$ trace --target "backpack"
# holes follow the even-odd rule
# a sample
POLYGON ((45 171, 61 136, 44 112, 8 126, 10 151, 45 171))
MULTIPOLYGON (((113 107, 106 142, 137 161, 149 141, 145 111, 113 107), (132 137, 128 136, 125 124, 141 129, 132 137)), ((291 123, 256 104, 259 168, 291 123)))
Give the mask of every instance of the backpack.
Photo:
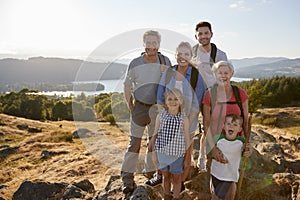
MULTIPOLYGON (((210 60, 210 65, 212 66, 215 62, 216 54, 217 52, 217 48, 215 44, 213 43, 211 43, 211 47, 210 60)), ((199 48, 199 43, 197 44, 193 47, 193 54, 196 58, 198 48, 199 48)))
MULTIPOLYGON (((241 112, 241 116, 243 119, 244 121, 244 113, 241 99, 240 94, 239 88, 237 86, 233 85, 231 85, 233 90, 234 95, 236 100, 235 102, 223 102, 221 103, 230 104, 238 104, 239 107, 241 112)), ((217 87, 217 83, 216 85, 215 83, 211 89, 211 112, 212 112, 216 104, 217 87)))
MULTIPOLYGON (((166 61, 164 55, 161 54, 161 52, 158 52, 158 56, 160 64, 166 65, 166 61)), ((141 56, 145 54, 145 52, 143 52, 142 51, 141 56)))
MULTIPOLYGON (((195 67, 192 67, 190 82, 190 84, 193 89, 194 92, 197 84, 199 72, 198 71, 195 67)), ((165 86, 169 83, 171 78, 174 74, 174 70, 172 69, 175 67, 171 67, 167 68, 165 83, 165 86)))

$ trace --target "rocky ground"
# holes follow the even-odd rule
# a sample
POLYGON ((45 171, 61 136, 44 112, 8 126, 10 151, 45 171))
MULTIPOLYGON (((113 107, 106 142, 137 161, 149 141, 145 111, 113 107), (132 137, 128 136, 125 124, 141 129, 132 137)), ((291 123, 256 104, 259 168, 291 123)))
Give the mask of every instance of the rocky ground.
MULTIPOLYGON (((14 117, 0 114, 0 199, 100 199, 125 199, 121 191, 121 181, 119 175, 119 170, 128 141, 128 128, 121 124, 117 126, 110 126, 105 123, 77 123, 64 121, 60 122, 43 122, 14 117)), ((272 128, 256 124, 252 126, 251 140, 255 149, 252 155, 248 160, 240 199, 277 199, 300 199, 300 192, 299 188, 300 160, 299 150, 300 146, 299 135, 295 134, 295 127, 292 131, 291 126, 282 128, 272 128)), ((187 189, 181 199, 210 199, 208 182, 209 178, 208 173, 200 173, 192 166, 190 178, 185 184, 187 189)), ((161 186, 154 189, 145 188, 143 184, 146 179, 141 173, 135 177, 138 187, 129 199, 161 199, 163 194, 161 186)), ((291 116, 300 119, 300 108, 286 108, 282 110, 263 110, 280 118, 291 116)))

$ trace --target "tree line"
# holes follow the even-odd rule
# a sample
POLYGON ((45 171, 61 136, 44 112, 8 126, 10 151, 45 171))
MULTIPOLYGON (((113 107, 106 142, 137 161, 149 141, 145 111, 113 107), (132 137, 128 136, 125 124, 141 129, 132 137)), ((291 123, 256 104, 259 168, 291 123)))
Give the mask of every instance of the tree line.
MULTIPOLYGON (((37 120, 67 120, 90 121, 107 121, 113 124, 117 121, 129 121, 129 113, 122 93, 101 94, 96 96, 85 96, 84 93, 75 97, 68 97, 64 98, 60 97, 48 97, 44 95, 40 95, 34 94, 38 91, 25 88, 18 92, 12 92, 0 95, 0 113, 37 120)), ((300 94, 299 90, 300 86, 300 77, 277 77, 277 76, 270 79, 263 79, 232 83, 244 88, 249 96, 249 112, 256 112, 258 108, 263 107, 300 106, 300 94)))
POLYGON ((262 79, 240 82, 235 84, 245 89, 249 97, 249 112, 256 112, 258 108, 263 107, 275 107, 296 106, 300 106, 300 95, 299 91, 300 85, 300 76, 296 77, 276 76, 270 79, 262 79))

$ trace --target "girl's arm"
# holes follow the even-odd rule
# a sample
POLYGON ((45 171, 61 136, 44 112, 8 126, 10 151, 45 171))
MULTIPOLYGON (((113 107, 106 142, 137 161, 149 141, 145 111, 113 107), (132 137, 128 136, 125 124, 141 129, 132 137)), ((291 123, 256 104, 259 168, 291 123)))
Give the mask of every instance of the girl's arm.
POLYGON ((151 152, 155 149, 154 148, 157 136, 158 131, 160 124, 160 114, 158 114, 156 118, 156 121, 153 135, 150 142, 149 143, 148 147, 148 151, 151 152))
POLYGON ((185 139, 186 149, 190 149, 189 148, 191 145, 191 140, 189 132, 190 124, 189 119, 186 117, 184 117, 183 127, 185 139))

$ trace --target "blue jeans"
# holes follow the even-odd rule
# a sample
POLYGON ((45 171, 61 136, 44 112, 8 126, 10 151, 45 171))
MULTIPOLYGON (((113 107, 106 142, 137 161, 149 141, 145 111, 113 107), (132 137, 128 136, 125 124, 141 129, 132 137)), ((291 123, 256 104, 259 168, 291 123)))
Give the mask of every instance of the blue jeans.
POLYGON ((169 170, 171 174, 182 174, 183 172, 183 167, 184 157, 180 157, 170 156, 157 152, 158 162, 159 162, 159 166, 158 168, 162 171, 167 171, 169 170))

